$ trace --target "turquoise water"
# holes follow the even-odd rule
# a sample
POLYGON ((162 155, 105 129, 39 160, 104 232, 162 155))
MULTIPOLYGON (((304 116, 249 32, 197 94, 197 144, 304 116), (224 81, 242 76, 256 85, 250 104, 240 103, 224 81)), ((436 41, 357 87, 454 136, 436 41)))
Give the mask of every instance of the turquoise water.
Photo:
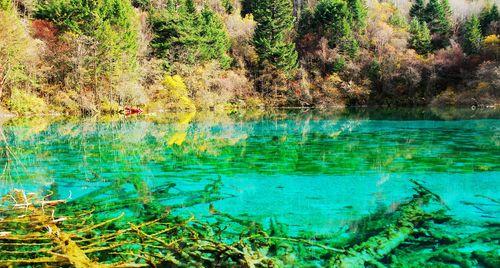
POLYGON ((498 205, 500 181, 500 116, 496 111, 475 111, 439 112, 423 110, 362 110, 325 113, 313 111, 294 111, 232 116, 209 114, 186 114, 160 118, 150 117, 69 119, 65 118, 25 118, 9 120, 0 125, 7 141, 0 143, 1 193, 20 188, 39 193, 53 191, 56 198, 67 198, 90 208, 93 202, 85 197, 92 196, 100 202, 123 200, 130 200, 131 206, 118 208, 129 213, 144 213, 145 207, 136 208, 132 205, 145 198, 155 198, 167 184, 175 198, 157 199, 162 205, 180 207, 201 196, 207 184, 220 179, 220 193, 215 199, 179 209, 175 213, 192 214, 201 219, 209 219, 209 201, 218 210, 236 217, 266 223, 270 217, 288 225, 291 232, 332 233, 381 207, 394 207, 412 195, 410 179, 418 179, 443 198, 454 218, 471 226, 499 222, 500 210, 498 205))

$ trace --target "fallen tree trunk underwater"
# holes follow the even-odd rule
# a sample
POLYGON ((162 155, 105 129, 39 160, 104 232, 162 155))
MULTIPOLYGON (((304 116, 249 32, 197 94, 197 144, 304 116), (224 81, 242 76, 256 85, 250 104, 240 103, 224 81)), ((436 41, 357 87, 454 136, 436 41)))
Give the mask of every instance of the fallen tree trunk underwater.
POLYGON ((219 211, 211 203, 214 197, 223 198, 218 192, 220 181, 215 181, 201 192, 194 193, 197 198, 192 198, 187 204, 210 203, 209 209, 215 222, 202 222, 193 217, 187 218, 176 216, 169 212, 183 204, 170 206, 167 210, 158 200, 167 199, 171 185, 163 189, 137 189, 144 193, 137 196, 144 209, 152 209, 152 213, 142 213, 140 217, 131 217, 122 212, 127 204, 116 199, 111 199, 112 207, 104 203, 105 193, 114 187, 99 190, 78 199, 92 204, 92 210, 87 211, 75 201, 49 200, 50 196, 40 197, 17 190, 5 195, 0 206, 0 267, 208 267, 370 267, 390 267, 435 266, 452 267, 458 265, 462 267, 498 267, 499 242, 498 227, 493 227, 474 234, 462 237, 446 233, 453 218, 446 215, 448 208, 441 198, 419 182, 413 181, 415 195, 392 211, 380 211, 357 221, 360 227, 357 232, 349 232, 343 235, 335 234, 328 236, 288 236, 285 226, 274 221, 266 231, 259 223, 241 219, 219 211), (109 213, 106 219, 100 213, 109 213), (347 235, 348 239, 338 239, 347 235), (66 213, 59 216, 59 211, 66 213))
POLYGON ((366 241, 350 248, 347 254, 341 255, 334 259, 332 265, 340 267, 364 267, 368 264, 379 267, 385 267, 378 261, 385 257, 398 247, 405 241, 420 227, 425 223, 433 219, 433 215, 426 212, 421 208, 426 205, 433 199, 442 203, 442 199, 417 182, 413 181, 416 186, 414 189, 416 193, 411 200, 399 206, 398 210, 399 216, 394 222, 390 222, 385 230, 377 235, 371 237, 366 241))

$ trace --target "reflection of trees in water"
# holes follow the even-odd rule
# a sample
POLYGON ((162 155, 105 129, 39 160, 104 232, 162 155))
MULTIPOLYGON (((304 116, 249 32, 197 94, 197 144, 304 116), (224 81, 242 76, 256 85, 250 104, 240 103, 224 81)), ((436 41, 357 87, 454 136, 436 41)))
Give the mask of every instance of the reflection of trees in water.
MULTIPOLYGON (((307 113, 303 114, 278 114, 251 121, 217 116, 200 119, 199 115, 187 114, 170 120, 110 119, 103 120, 89 119, 82 120, 38 121, 13 123, 2 126, 7 141, 2 143, 0 164, 13 180, 47 184, 46 189, 56 193, 60 191, 59 197, 67 197, 61 190, 80 185, 82 190, 65 206, 66 212, 93 209, 95 214, 122 211, 146 218, 168 213, 172 209, 209 203, 231 197, 220 193, 221 180, 213 180, 187 190, 179 188, 180 181, 164 180, 157 183, 156 179, 168 179, 177 173, 192 171, 193 180, 202 175, 231 174, 244 174, 249 172, 293 174, 348 174, 373 171, 388 174, 407 170, 438 171, 448 172, 460 160, 463 164, 458 170, 465 171, 473 170, 478 155, 484 163, 494 163, 495 139, 499 138, 494 131, 482 131, 480 137, 471 137, 470 129, 463 132, 459 127, 443 130, 439 128, 411 129, 388 127, 373 121, 365 120, 366 115, 328 116, 307 113), (451 139, 480 150, 462 151, 456 144, 442 143, 451 139), (22 163, 25 169, 15 163, 22 163), (14 154, 19 161, 12 158, 14 154)), ((430 237, 416 233, 415 237, 409 237, 411 242, 426 244, 430 237)), ((410 244, 402 247, 398 253, 406 258, 414 251, 410 244)), ((487 123, 475 123, 478 128, 487 130, 487 123)), ((387 213, 383 213, 380 220, 387 218, 387 213)), ((292 242, 303 241, 293 237, 292 242)), ((218 214, 212 206, 211 213, 218 214)), ((374 226, 372 219, 367 226, 374 226)), ((278 242, 286 238, 277 237, 278 242)), ((393 209, 397 210, 402 206, 398 205, 393 209)), ((437 235, 435 241, 441 241, 437 235)))
POLYGON ((420 129, 409 121, 393 121, 385 123, 363 119, 373 117, 370 111, 328 115, 313 112, 305 113, 296 112, 258 116, 250 119, 209 114, 180 114, 167 119, 159 118, 142 119, 138 118, 63 119, 37 118, 14 121, 2 125, 10 147, 27 169, 27 173, 12 161, 3 145, 0 166, 15 180, 26 179, 49 183, 55 175, 68 179, 94 181, 97 173, 99 180, 113 179, 135 175, 148 179, 184 171, 192 171, 194 177, 201 166, 207 173, 215 170, 220 174, 238 174, 252 172, 269 173, 344 174, 374 171, 380 173, 403 172, 407 170, 445 172, 452 168, 459 171, 494 170, 494 152, 498 147, 498 134, 488 129, 487 123, 475 122, 476 128, 461 130, 459 122, 456 128, 427 127, 420 129), (478 165, 474 159, 478 156, 484 164, 478 165), (479 131, 482 135, 470 136, 479 131))

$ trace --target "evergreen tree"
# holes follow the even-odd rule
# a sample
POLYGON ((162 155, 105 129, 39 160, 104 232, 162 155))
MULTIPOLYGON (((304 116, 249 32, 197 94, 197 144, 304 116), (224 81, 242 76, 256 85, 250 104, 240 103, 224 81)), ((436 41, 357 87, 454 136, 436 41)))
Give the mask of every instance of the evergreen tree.
POLYGON ((411 7, 411 8, 409 13, 411 18, 423 19, 425 11, 425 7, 424 0, 415 0, 415 1, 411 7))
POLYGON ((313 29, 316 28, 315 22, 314 19, 314 13, 308 8, 302 11, 300 15, 300 19, 299 20, 297 29, 299 36, 303 36, 308 33, 313 29))
POLYGON ((453 16, 451 6, 449 2, 449 0, 442 0, 441 3, 443 7, 444 11, 445 14, 448 19, 451 20, 452 18, 452 14, 453 16))
POLYGON ((321 0, 316 7, 314 14, 315 23, 320 29, 321 34, 328 38, 330 47, 337 47, 342 51, 346 52, 353 56, 355 55, 359 47, 358 43, 354 36, 351 26, 352 22, 352 17, 346 2, 342 0, 321 0))
POLYGON ((423 18, 427 22, 428 26, 432 33, 437 33, 443 36, 449 36, 451 33, 451 23, 446 13, 446 11, 441 1, 439 0, 430 0, 425 9, 423 18))
POLYGON ((253 5, 254 0, 240 0, 241 4, 241 16, 244 17, 248 14, 252 13, 253 5))
POLYGON ((477 16, 473 16, 468 20, 467 20, 465 24, 464 41, 464 51, 468 54, 476 54, 480 51, 483 39, 483 37, 481 33, 481 26, 479 20, 477 16))
POLYGON ((201 12, 197 12, 193 0, 188 0, 184 2, 175 2, 170 4, 167 8, 152 16, 151 23, 154 34, 151 44, 156 55, 170 62, 178 61, 190 64, 201 63, 211 60, 217 60, 223 68, 228 68, 232 60, 227 54, 230 47, 230 40, 223 23, 220 17, 215 12, 205 7, 201 12))
POLYGON ((316 22, 316 24, 324 29, 324 32, 332 31, 334 32, 339 29, 344 19, 348 19, 350 17, 350 13, 347 5, 345 1, 341 0, 321 0, 317 5, 315 9, 314 15, 316 22))
POLYGON ((231 0, 222 0, 222 3, 226 12, 230 14, 233 13, 234 9, 233 2, 232 4, 231 0))
POLYGON ((196 13, 196 6, 194 2, 194 0, 186 0, 185 3, 185 9, 187 13, 187 14, 192 15, 196 13))
POLYGON ((480 20, 481 30, 483 35, 487 35, 488 33, 489 28, 492 22, 499 21, 500 19, 498 11, 498 8, 496 4, 492 5, 494 6, 489 7, 485 7, 481 12, 479 20, 480 20))
POLYGON ((254 36, 254 44, 261 64, 267 63, 281 70, 288 71, 298 68, 298 55, 295 49, 295 44, 289 39, 294 26, 293 7, 291 0, 261 0, 255 2, 252 11, 254 19, 257 23, 254 36))
POLYGON ((348 53, 350 57, 355 57, 359 49, 359 44, 355 37, 353 32, 350 27, 350 21, 344 18, 342 21, 340 30, 341 36, 339 40, 338 41, 338 45, 341 51, 348 53))
POLYGON ((388 23, 392 26, 399 28, 407 28, 408 24, 406 17, 404 15, 403 16, 399 10, 396 10, 389 18, 388 23))
POLYGON ((432 48, 430 31, 427 26, 426 22, 421 22, 415 18, 410 22, 410 28, 409 32, 410 32, 409 46, 414 49, 418 53, 424 55, 428 54, 432 48))
POLYGON ((218 60, 222 68, 229 68, 232 61, 232 58, 226 54, 229 51, 231 44, 229 37, 222 19, 214 12, 207 8, 203 8, 200 18, 201 22, 199 27, 202 31, 200 36, 201 40, 200 53, 202 60, 218 59, 218 60))
POLYGON ((363 1, 361 0, 347 0, 348 7, 350 12, 349 13, 351 21, 352 21, 353 29, 358 30, 364 29, 366 25, 366 22, 367 10, 363 1))
POLYGON ((102 26, 103 24, 108 23, 118 30, 125 30, 121 33, 128 36, 137 34, 133 29, 135 25, 133 19, 135 15, 133 8, 130 1, 112 0, 104 0, 100 1, 90 0, 47 0, 40 3, 34 17, 51 21, 57 25, 60 29, 86 35, 92 36, 95 30, 102 26))
POLYGON ((449 39, 452 34, 452 26, 450 18, 448 17, 444 6, 442 0, 430 0, 425 9, 423 18, 427 25, 430 31, 433 36, 432 44, 435 49, 439 48, 443 48, 449 44, 449 39))

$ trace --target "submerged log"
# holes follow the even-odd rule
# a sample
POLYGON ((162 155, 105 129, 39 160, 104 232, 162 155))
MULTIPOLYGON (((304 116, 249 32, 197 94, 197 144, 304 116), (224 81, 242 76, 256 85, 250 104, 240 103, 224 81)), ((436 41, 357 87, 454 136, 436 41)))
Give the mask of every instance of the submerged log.
POLYGON ((0 206, 0 213, 6 218, 0 221, 1 234, 0 239, 0 267, 32 265, 43 265, 53 267, 69 266, 78 268, 97 267, 146 267, 166 265, 196 267, 206 266, 211 263, 223 266, 254 267, 266 267, 272 264, 272 260, 253 248, 250 244, 240 241, 228 243, 214 237, 210 232, 211 226, 197 221, 192 218, 185 220, 167 216, 150 221, 139 220, 135 223, 125 223, 114 225, 123 215, 107 220, 95 222, 79 221, 78 214, 55 218, 55 207, 66 202, 48 202, 37 200, 35 195, 26 194, 22 191, 16 191, 8 196, 0 206))
MULTIPOLYGON (((485 233, 460 240, 434 227, 449 220, 442 210, 428 212, 430 200, 445 207, 443 200, 420 183, 413 182, 415 193, 409 201, 403 203, 389 213, 380 211, 362 220, 363 225, 375 227, 365 229, 351 239, 336 239, 345 233, 332 234, 324 237, 312 236, 289 236, 284 226, 272 221, 268 230, 264 230, 261 224, 240 219, 216 209, 214 205, 209 205, 209 211, 216 223, 200 222, 193 217, 187 218, 175 216, 168 212, 150 213, 137 217, 116 216, 110 219, 101 219, 92 212, 106 210, 97 206, 95 211, 79 211, 83 204, 72 202, 39 200, 36 196, 19 191, 8 195, 0 205, 0 267, 28 265, 54 267, 66 266, 79 267, 205 267, 209 266, 230 267, 256 267, 307 266, 356 267, 395 265, 402 264, 411 259, 412 250, 419 250, 439 243, 446 245, 433 252, 423 251, 418 260, 437 262, 455 261, 467 264, 471 258, 486 267, 496 267, 498 254, 492 250, 462 254, 461 248, 486 239, 498 241, 498 237, 485 233), (65 214, 58 216, 54 209, 61 207, 65 214), (403 261, 395 256, 405 256, 403 261), (238 226, 232 230, 230 225, 238 226)), ((171 194, 167 191, 173 186, 168 186, 160 195, 150 199, 139 198, 122 200, 117 205, 119 211, 133 200, 137 202, 146 201, 143 208, 159 211, 155 206, 160 206, 162 198, 177 197, 178 193, 171 194)), ((209 203, 217 195, 218 181, 201 191, 189 192, 194 204, 209 203)), ((87 204, 99 206, 93 198, 101 195, 103 191, 96 191, 89 194, 92 198, 80 198, 87 204)), ((105 207, 110 204, 101 204, 105 207)))
MULTIPOLYGON (((98 263, 92 262, 81 248, 72 240, 71 236, 60 229, 56 224, 61 220, 55 220, 52 214, 45 209, 58 204, 64 203, 64 201, 52 201, 34 200, 33 196, 26 195, 23 191, 16 190, 10 196, 14 202, 12 206, 13 212, 17 212, 18 216, 18 220, 16 225, 35 225, 30 227, 34 229, 47 229, 46 237, 51 239, 56 246, 45 251, 52 257, 40 258, 36 258, 31 260, 25 259, 10 260, 6 262, 0 261, 0 266, 7 263, 12 264, 56 263, 62 264, 67 263, 77 268, 100 267, 98 263)), ((17 235, 9 234, 9 239, 17 235)), ((38 252, 44 252, 43 249, 38 252)))
POLYGON ((398 247, 412 235, 424 223, 432 219, 432 215, 424 211, 421 206, 427 205, 432 198, 441 203, 441 198, 426 188, 421 184, 414 181, 415 188, 416 193, 411 200, 399 206, 396 212, 399 216, 396 221, 390 224, 385 230, 363 242, 352 247, 348 250, 346 254, 339 255, 333 258, 330 263, 332 266, 349 268, 358 267, 364 267, 368 264, 375 266, 383 266, 379 261, 385 257, 398 247))

